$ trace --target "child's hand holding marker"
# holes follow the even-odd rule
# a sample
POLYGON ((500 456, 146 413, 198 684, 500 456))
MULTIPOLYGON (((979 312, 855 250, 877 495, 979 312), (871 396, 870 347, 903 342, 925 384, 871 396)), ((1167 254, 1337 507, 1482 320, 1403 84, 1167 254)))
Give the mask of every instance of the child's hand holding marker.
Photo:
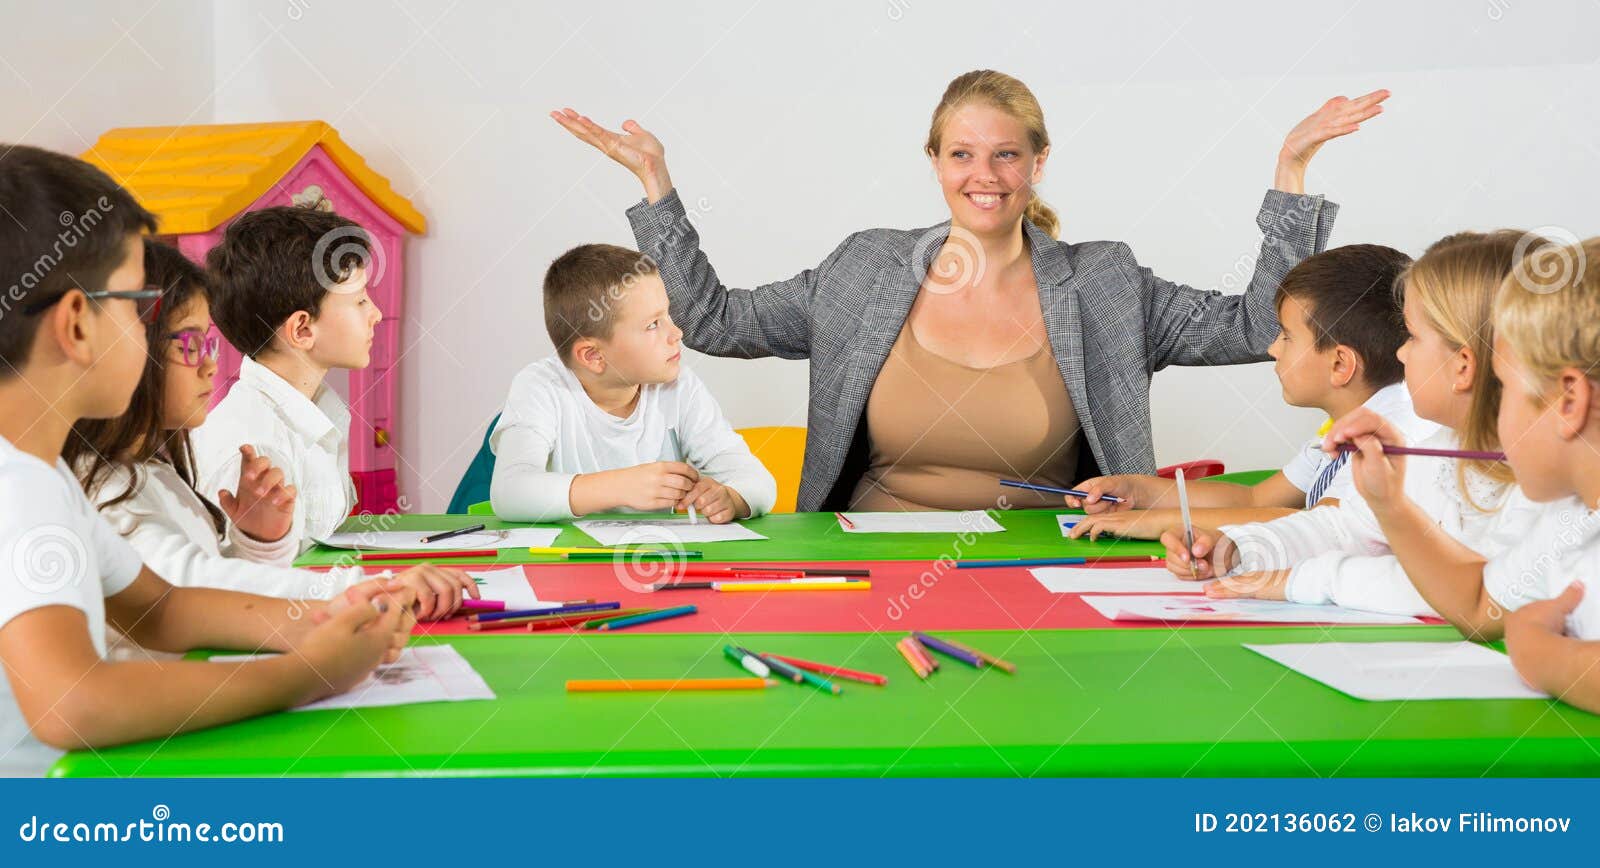
POLYGON ((1195 527, 1193 533, 1193 544, 1192 555, 1185 545, 1185 534, 1181 529, 1164 533, 1160 540, 1167 550, 1167 569, 1179 578, 1207 581, 1232 571, 1239 564, 1239 554, 1237 548, 1229 537, 1214 529, 1195 527))
POLYGON ((750 511, 742 497, 733 489, 707 476, 702 476, 678 505, 677 509, 687 509, 692 519, 697 512, 712 524, 723 524, 748 515, 750 511))
POLYGON ((480 592, 475 581, 463 571, 432 564, 420 564, 404 570, 393 578, 403 586, 411 590, 416 597, 415 614, 418 621, 433 621, 450 617, 458 610, 464 597, 480 598, 480 592))
POLYGON ((1350 454, 1352 478, 1359 492, 1378 517, 1394 510, 1404 501, 1404 456, 1384 453, 1384 446, 1405 446, 1405 438, 1393 424, 1369 408, 1360 407, 1337 420, 1324 437, 1323 450, 1337 457, 1340 444, 1353 443, 1359 450, 1350 454))

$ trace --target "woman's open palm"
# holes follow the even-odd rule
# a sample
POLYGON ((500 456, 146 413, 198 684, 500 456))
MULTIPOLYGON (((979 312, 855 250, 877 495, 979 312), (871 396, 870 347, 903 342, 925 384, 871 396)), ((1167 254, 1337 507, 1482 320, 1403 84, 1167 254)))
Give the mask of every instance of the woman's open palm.
POLYGON ((633 120, 625 120, 620 133, 606 129, 587 117, 570 108, 551 112, 551 117, 576 137, 599 150, 643 180, 663 173, 665 168, 664 147, 656 137, 633 120))

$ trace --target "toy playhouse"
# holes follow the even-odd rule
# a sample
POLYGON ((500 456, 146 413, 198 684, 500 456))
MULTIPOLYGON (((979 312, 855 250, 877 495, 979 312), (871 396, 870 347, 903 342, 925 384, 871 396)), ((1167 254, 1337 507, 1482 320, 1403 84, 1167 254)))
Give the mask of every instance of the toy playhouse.
MULTIPOLYGON (((322 121, 121 128, 107 131, 82 158, 105 170, 160 219, 160 231, 193 260, 201 263, 235 216, 262 207, 297 204, 328 208, 359 223, 368 231, 373 249, 369 270, 369 293, 385 316, 377 327, 369 369, 350 371, 348 388, 352 419, 349 435, 351 472, 358 496, 357 511, 379 513, 396 510, 400 504, 391 431, 396 417, 397 365, 404 297, 404 244, 408 233, 424 233, 425 217, 322 121)), ((241 354, 224 342, 213 403, 221 399, 238 376, 241 354)))

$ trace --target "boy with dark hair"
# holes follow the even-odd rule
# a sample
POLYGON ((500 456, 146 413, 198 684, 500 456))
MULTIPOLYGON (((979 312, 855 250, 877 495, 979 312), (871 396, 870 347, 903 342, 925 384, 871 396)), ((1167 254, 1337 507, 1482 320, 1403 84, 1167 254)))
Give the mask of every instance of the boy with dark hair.
POLYGON ((329 370, 367 368, 376 325, 383 316, 367 293, 370 240, 358 224, 334 213, 299 207, 273 207, 246 213, 234 221, 206 260, 215 284, 211 293, 212 317, 224 337, 244 354, 237 382, 193 435, 199 492, 218 503, 224 488, 239 479, 240 464, 259 456, 269 459, 296 493, 295 518, 290 532, 298 551, 336 530, 355 505, 355 490, 349 474, 348 432, 351 418, 347 404, 324 382, 329 370))
MULTIPOLYGON (((1280 334, 1268 349, 1288 405, 1318 408, 1334 420, 1363 405, 1389 418, 1415 442, 1430 436, 1439 426, 1416 416, 1403 380, 1404 370, 1396 354, 1407 337, 1395 283, 1412 261, 1407 255, 1384 245, 1341 246, 1306 258, 1285 276, 1276 295, 1280 334)), ((1253 486, 1202 480, 1187 483, 1194 523, 1207 527, 1271 520, 1299 509, 1335 504, 1353 490, 1347 456, 1329 459, 1318 436, 1307 441, 1282 470, 1253 486)), ((1087 497, 1066 499, 1068 505, 1085 509, 1091 515, 1070 531, 1073 538, 1103 534, 1156 540, 1167 530, 1182 532, 1175 482, 1160 477, 1128 475, 1094 478, 1076 485, 1087 497), (1101 495, 1118 495, 1122 503, 1103 501, 1101 495)))

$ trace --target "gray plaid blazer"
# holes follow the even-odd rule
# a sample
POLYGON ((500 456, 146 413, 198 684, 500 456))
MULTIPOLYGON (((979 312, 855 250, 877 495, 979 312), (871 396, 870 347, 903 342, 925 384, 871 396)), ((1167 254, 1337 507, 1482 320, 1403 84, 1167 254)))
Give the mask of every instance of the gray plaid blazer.
MULTIPOLYGON (((717 357, 810 359, 809 421, 798 508, 803 511, 843 509, 867 463, 864 408, 876 377, 902 327, 932 259, 949 233, 949 222, 921 230, 871 229, 852 234, 819 265, 788 279, 745 290, 727 290, 708 261, 676 190, 654 204, 642 201, 627 212, 639 249, 655 258, 669 296, 672 317, 684 331, 686 346, 717 357)), ((1200 290, 1161 279, 1139 265, 1126 243, 1102 241, 1060 242, 1025 222, 1048 337, 1087 444, 1078 478, 1106 474, 1155 472, 1149 396, 1150 374, 1169 365, 1227 365, 1261 361, 1278 328, 1274 299, 1277 286, 1294 264, 1325 248, 1338 208, 1321 197, 1268 191, 1256 220, 1265 236, 1247 292, 1239 296, 1200 290)))

